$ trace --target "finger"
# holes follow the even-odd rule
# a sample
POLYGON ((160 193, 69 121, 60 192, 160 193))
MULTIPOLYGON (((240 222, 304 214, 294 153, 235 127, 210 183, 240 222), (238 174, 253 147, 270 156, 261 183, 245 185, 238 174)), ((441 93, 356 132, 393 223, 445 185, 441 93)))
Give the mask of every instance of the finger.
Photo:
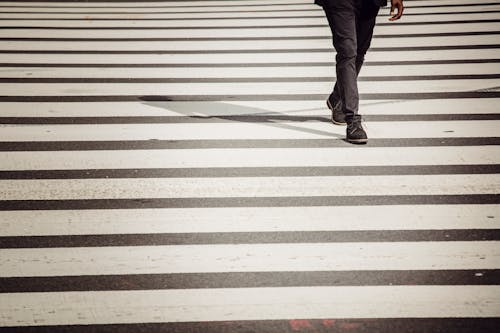
POLYGON ((393 5, 391 5, 390 14, 391 18, 389 18, 390 22, 394 16, 394 14, 395 6, 393 5))
POLYGON ((401 3, 398 7, 398 13, 395 18, 395 20, 397 20, 401 18, 403 14, 403 11, 404 9, 402 4, 401 3))
POLYGON ((398 4, 397 9, 397 14, 394 14, 394 12, 391 12, 392 17, 388 19, 390 20, 388 21, 394 21, 400 19, 403 13, 403 6, 400 4, 398 4))

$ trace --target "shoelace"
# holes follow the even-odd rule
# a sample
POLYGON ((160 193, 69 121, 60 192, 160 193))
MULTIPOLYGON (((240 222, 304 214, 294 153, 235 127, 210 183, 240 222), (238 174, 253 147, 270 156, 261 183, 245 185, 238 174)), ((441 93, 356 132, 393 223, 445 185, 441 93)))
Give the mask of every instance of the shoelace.
POLYGON ((362 128, 361 121, 353 121, 348 127, 349 130, 351 134, 358 130, 358 129, 362 128))

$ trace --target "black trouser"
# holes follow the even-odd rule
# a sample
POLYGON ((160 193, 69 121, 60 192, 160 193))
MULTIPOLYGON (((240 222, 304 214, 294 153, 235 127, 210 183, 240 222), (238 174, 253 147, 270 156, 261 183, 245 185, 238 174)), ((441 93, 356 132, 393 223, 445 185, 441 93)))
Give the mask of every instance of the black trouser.
POLYGON ((370 45, 375 24, 376 17, 380 8, 373 4, 371 0, 324 0, 323 5, 332 33, 333 41, 333 45, 337 53, 336 58, 336 83, 332 93, 330 96, 330 100, 335 102, 342 101, 344 114, 348 123, 354 120, 360 120, 361 116, 358 114, 359 102, 359 96, 357 82, 357 77, 364 61, 364 57, 370 45))

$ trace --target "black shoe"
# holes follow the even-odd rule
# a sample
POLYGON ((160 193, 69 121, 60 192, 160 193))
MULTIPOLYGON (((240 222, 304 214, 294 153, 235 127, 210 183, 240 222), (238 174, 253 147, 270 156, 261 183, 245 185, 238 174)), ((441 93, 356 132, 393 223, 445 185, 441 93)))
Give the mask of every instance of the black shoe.
POLYGON ((341 101, 335 102, 333 107, 332 104, 328 98, 326 102, 328 107, 331 110, 332 114, 331 119, 332 123, 336 124, 337 125, 344 125, 344 127, 347 123, 346 124, 345 116, 342 110, 342 103, 341 101))
POLYGON ((351 143, 367 143, 368 140, 367 135, 361 124, 361 120, 356 120, 351 122, 350 122, 347 127, 346 134, 346 140, 351 143))

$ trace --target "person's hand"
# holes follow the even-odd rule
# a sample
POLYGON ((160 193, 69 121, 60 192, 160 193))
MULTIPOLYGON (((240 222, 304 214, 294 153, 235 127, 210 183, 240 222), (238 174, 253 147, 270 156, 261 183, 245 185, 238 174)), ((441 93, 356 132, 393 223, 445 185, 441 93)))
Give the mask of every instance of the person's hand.
POLYGON ((403 0, 391 0, 391 8, 390 12, 391 18, 390 16, 389 21, 394 21, 400 19, 403 14, 404 7, 403 4, 403 0), (397 14, 395 14, 395 10, 397 9, 397 14))

